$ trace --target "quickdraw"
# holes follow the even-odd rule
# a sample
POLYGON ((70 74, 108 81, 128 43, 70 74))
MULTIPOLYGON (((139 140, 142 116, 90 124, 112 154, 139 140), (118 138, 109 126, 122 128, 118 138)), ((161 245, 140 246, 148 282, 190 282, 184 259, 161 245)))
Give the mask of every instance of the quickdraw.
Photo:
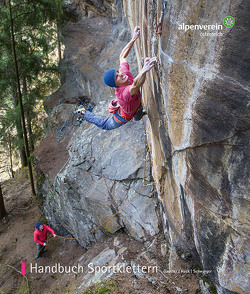
POLYGON ((162 25, 160 24, 157 26, 156 33, 158 35, 162 33, 162 25))
POLYGON ((156 30, 156 34, 158 35, 162 34, 162 24, 165 8, 166 10, 167 2, 169 1, 165 0, 164 0, 162 4, 162 8, 161 15, 159 20, 159 24, 157 26, 156 30))

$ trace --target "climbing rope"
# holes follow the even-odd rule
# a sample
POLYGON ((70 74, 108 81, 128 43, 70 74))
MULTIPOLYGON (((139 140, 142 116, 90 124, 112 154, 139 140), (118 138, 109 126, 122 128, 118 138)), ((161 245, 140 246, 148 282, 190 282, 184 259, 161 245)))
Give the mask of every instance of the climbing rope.
POLYGON ((10 268, 18 273, 23 276, 23 281, 22 286, 19 292, 18 293, 28 294, 30 293, 30 289, 28 281, 28 279, 25 274, 24 276, 19 270, 18 270, 14 267, 10 265, 6 264, 0 264, 0 267, 5 267, 10 268))
POLYGON ((56 140, 59 142, 63 142, 64 140, 68 135, 70 133, 73 126, 74 114, 73 116, 64 122, 56 129, 55 133, 56 137, 56 140))
POLYGON ((74 113, 69 119, 64 122, 55 130, 56 140, 60 143, 64 141, 66 137, 70 134, 73 127, 78 126, 84 121, 84 117, 83 115, 78 113, 74 113))

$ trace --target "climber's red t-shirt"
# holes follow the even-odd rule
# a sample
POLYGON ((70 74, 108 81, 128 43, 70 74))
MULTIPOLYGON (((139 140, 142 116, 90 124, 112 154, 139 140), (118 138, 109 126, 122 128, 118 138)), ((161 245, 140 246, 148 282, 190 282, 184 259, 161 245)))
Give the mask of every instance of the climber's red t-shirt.
POLYGON ((128 80, 130 81, 130 85, 123 86, 115 88, 115 92, 117 99, 118 102, 121 108, 124 113, 130 116, 133 116, 136 112, 141 102, 141 94, 139 90, 138 91, 135 95, 131 96, 130 92, 129 91, 130 88, 133 83, 134 78, 130 71, 129 70, 129 65, 127 62, 123 62, 120 66, 119 69, 120 71, 128 76, 128 80))

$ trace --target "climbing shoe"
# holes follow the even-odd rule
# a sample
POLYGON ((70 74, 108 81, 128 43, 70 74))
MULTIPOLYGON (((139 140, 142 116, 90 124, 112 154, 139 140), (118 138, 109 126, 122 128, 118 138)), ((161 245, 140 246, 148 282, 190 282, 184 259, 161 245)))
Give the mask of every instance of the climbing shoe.
POLYGON ((76 111, 74 111, 74 114, 80 114, 84 115, 86 110, 82 104, 81 107, 80 105, 76 111))
POLYGON ((78 125, 80 126, 80 125, 84 120, 84 115, 80 115, 79 118, 78 116, 76 120, 78 125))
POLYGON ((81 107, 80 105, 76 111, 74 111, 74 115, 77 114, 78 114, 78 117, 76 119, 77 125, 79 125, 79 127, 84 120, 84 115, 86 110, 84 106, 82 104, 81 107))

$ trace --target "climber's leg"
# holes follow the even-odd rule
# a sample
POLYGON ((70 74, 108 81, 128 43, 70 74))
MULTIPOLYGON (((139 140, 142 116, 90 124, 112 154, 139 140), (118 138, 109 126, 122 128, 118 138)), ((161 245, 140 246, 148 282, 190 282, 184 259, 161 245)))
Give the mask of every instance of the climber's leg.
POLYGON ((120 116, 117 112, 111 117, 105 118, 103 118, 91 112, 87 111, 86 111, 84 116, 86 121, 87 121, 94 124, 98 127, 105 130, 111 130, 119 127, 127 123, 127 120, 126 120, 120 116), (116 118, 113 117, 115 116, 116 118))

